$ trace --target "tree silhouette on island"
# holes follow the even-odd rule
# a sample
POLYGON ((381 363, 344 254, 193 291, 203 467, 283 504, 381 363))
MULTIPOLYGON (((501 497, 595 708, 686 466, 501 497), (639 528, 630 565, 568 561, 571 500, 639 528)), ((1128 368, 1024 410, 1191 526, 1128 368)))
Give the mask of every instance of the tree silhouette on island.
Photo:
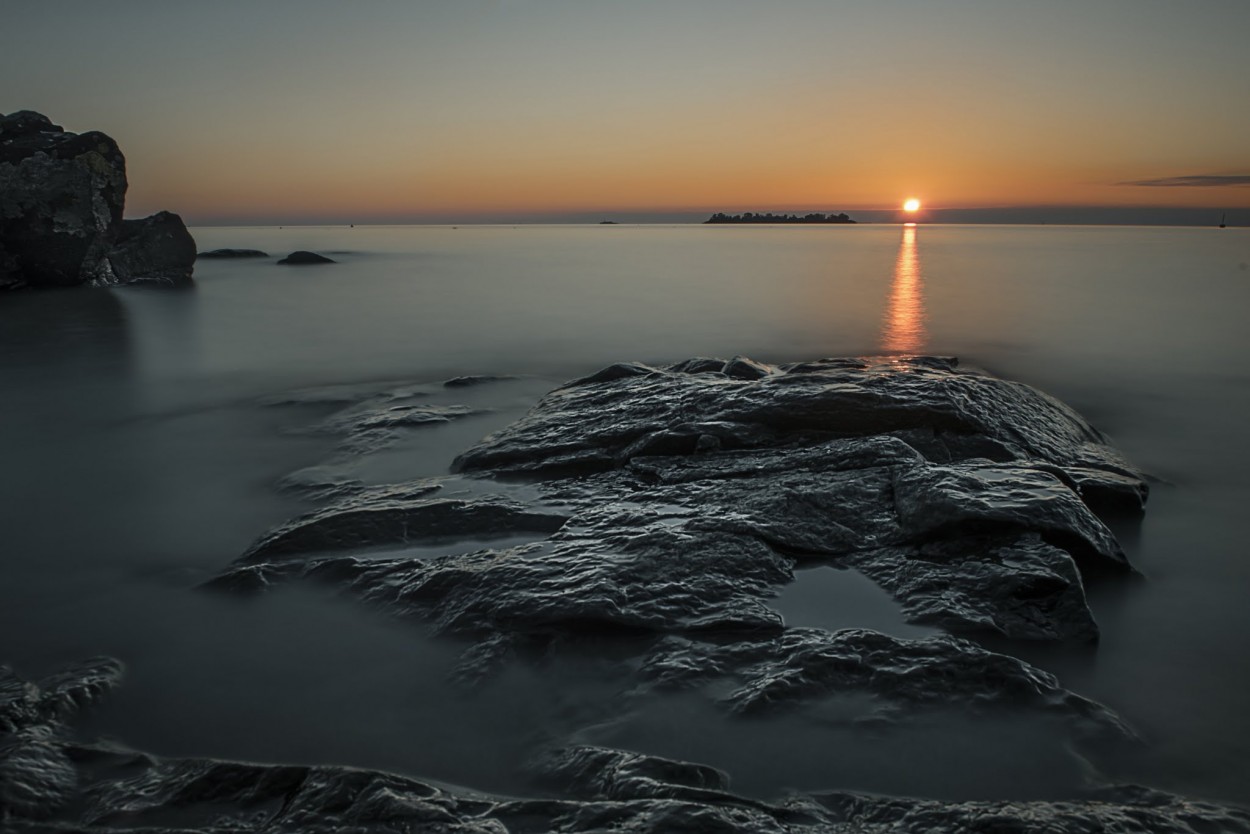
POLYGON ((719 212, 712 215, 704 224, 743 223, 778 224, 852 224, 857 222, 844 213, 834 214, 812 213, 801 216, 794 214, 788 214, 756 213, 748 212, 738 215, 729 215, 719 212))

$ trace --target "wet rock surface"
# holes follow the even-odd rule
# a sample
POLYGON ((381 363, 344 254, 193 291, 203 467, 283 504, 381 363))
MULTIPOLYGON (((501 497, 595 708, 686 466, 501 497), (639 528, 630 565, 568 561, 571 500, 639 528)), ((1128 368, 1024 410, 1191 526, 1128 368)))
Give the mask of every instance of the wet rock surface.
MULTIPOLYGON (((214 583, 221 588, 256 589, 292 579, 322 578, 405 617, 424 618, 440 630, 494 641, 581 629, 658 635, 779 634, 786 625, 769 603, 802 562, 856 568, 896 598, 910 621, 955 632, 990 633, 1015 639, 1095 641, 1099 633, 1084 596, 1083 574, 1131 571, 1116 538, 1090 507, 1094 495, 1136 496, 1138 512, 1147 492, 1144 479, 1072 410, 1032 388, 959 368, 953 360, 932 357, 874 360, 840 359, 773 367, 740 357, 732 360, 694 359, 663 369, 634 364, 617 364, 549 393, 529 414, 461 455, 454 466, 470 480, 524 477, 537 492, 528 509, 497 497, 468 500, 433 499, 422 482, 355 494, 268 534, 214 583), (407 543, 424 537, 494 536, 522 530, 546 534, 546 540, 499 550, 474 550, 431 559, 327 556, 324 551, 407 543)), ((693 651, 692 664, 711 662, 693 651)))
POLYGON ((142 220, 126 221, 122 219, 127 182, 124 156, 113 139, 100 132, 71 133, 32 110, 0 116, 0 289, 89 285, 107 286, 137 282, 179 284, 190 281, 195 254, 193 242, 179 216, 163 212, 142 220))
POLYGON ((160 758, 111 743, 75 741, 64 705, 86 706, 117 680, 121 664, 100 658, 61 674, 54 683, 31 684, 7 669, 0 669, 0 823, 5 831, 220 832, 473 832, 600 831, 663 832, 848 832, 1021 831, 1176 832, 1186 834, 1250 831, 1250 813, 1241 808, 1188 799, 1135 786, 1105 787, 1063 801, 1004 801, 948 802, 838 792, 797 794, 769 803, 733 794, 726 773, 703 765, 601 747, 577 745, 549 750, 535 757, 529 767, 536 786, 548 795, 529 798, 498 796, 386 773, 346 767, 256 764, 204 758, 160 758))
MULTIPOLYGON (((289 477, 307 487, 323 486, 326 504, 267 533, 208 585, 219 591, 251 594, 296 581, 324 585, 465 647, 452 681, 466 693, 515 668, 542 675, 573 658, 595 658, 594 699, 567 704, 553 725, 535 729, 534 753, 522 767, 530 798, 505 797, 368 770, 157 758, 114 747, 73 742, 63 726, 80 700, 47 693, 96 691, 100 687, 0 677, 0 729, 25 741, 0 743, 0 760, 18 785, 40 783, 5 810, 15 830, 71 830, 86 825, 114 830, 425 831, 948 831, 1250 831, 1246 810, 1130 786, 1104 787, 1060 800, 943 801, 818 792, 764 800, 734 793, 733 771, 602 742, 634 717, 681 698, 725 722, 795 721, 814 730, 831 720, 851 734, 907 733, 943 716, 1036 721, 1097 785, 1114 781, 1098 773, 1097 751, 1144 743, 1115 711, 1067 689, 1053 675, 958 635, 1089 644, 1099 636, 1083 587, 1092 574, 1110 581, 1133 571, 1102 516, 1143 511, 1146 480, 1075 413, 1045 394, 934 358, 834 360, 775 366, 739 357, 730 361, 700 358, 663 368, 621 363, 551 392, 524 417, 460 455, 453 475, 373 486, 337 476, 333 467, 313 467, 289 477), (860 628, 832 630, 788 626, 773 604, 798 567, 824 564, 860 572, 895 598, 907 619, 948 633, 906 640, 860 628)), ((416 388, 392 387, 385 392, 339 388, 301 391, 275 403, 332 403, 342 408, 313 427, 349 438, 465 417, 454 405, 420 401, 416 388)), ((368 453, 350 442, 339 455, 368 453)))

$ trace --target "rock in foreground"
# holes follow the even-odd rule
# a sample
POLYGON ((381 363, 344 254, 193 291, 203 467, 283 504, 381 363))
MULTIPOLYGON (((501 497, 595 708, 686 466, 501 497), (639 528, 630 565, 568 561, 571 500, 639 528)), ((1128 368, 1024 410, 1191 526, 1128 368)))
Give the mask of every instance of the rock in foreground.
POLYGON ((1086 575, 1130 572, 1120 544, 1098 515, 1110 505, 1141 510, 1147 489, 1140 475, 1073 411, 1034 389, 967 370, 946 359, 833 360, 776 367, 740 358, 691 360, 666 368, 620 364, 547 394, 529 414, 459 456, 460 477, 358 489, 265 535, 210 585, 221 590, 255 593, 292 580, 322 582, 399 617, 429 623, 436 633, 474 641, 455 675, 468 685, 515 665, 558 658, 592 635, 629 659, 613 682, 617 695, 586 707, 583 725, 618 720, 630 710, 675 692, 701 700, 728 721, 783 713, 794 717, 849 694, 867 699, 863 723, 904 726, 936 714, 1010 715, 1057 722, 1056 732, 1076 741, 1134 738, 1134 733, 1110 710, 1064 689, 1056 679, 1020 661, 949 634, 911 641, 860 629, 830 631, 788 627, 773 600, 804 562, 858 570, 895 597, 909 621, 951 632, 1034 640, 1090 642, 1099 636, 1083 590, 1086 575), (530 541, 491 549, 485 542, 518 535, 530 541))
POLYGON ((70 133, 37 112, 22 111, 0 117, 0 290, 26 287, 105 286, 132 283, 182 284, 190 281, 195 254, 194 243, 178 215, 162 212, 142 220, 122 221, 127 184, 125 160, 115 141, 101 132, 70 133))
POLYGON ((536 758, 531 771, 546 793, 543 798, 503 797, 376 771, 334 766, 271 765, 198 758, 161 758, 111 743, 84 743, 74 740, 69 723, 76 709, 87 705, 115 683, 121 665, 100 658, 35 685, 0 666, 0 820, 6 832, 210 832, 264 831, 279 834, 394 834, 430 831, 484 834, 548 831, 570 832, 621 831, 655 834, 706 832, 800 834, 918 834, 941 831, 1096 831, 1104 834, 1250 832, 1250 813, 1238 807, 1188 799, 1135 786, 1107 787, 1068 800, 951 802, 838 793, 795 794, 782 801, 765 802, 732 794, 727 774, 707 766, 607 748, 579 745, 549 751, 536 758))
MULTIPOLYGON (((535 512, 568 518, 543 544, 518 547, 484 558, 471 553, 433 561, 394 561, 339 568, 359 594, 397 599, 372 583, 423 585, 418 578, 448 568, 436 592, 411 597, 421 616, 450 625, 450 607, 472 613, 477 632, 490 631, 493 623, 587 622, 670 634, 702 629, 777 630, 782 623, 768 602, 792 576, 795 562, 825 562, 858 569, 896 597, 913 622, 960 632, 994 632, 1018 640, 1096 640, 1098 632, 1084 596, 1083 574, 1130 571, 1116 538, 1096 514, 1109 506, 1142 508, 1146 483, 1085 421, 1061 403, 1029 387, 957 368, 951 360, 922 358, 906 360, 835 360, 776 367, 745 360, 693 360, 665 369, 621 364, 550 393, 530 414, 461 455, 456 465, 464 474, 533 478, 543 499, 535 512)), ((397 543, 367 529, 395 508, 380 496, 373 514, 367 498, 317 512, 316 525, 358 548, 397 543)), ((320 547, 306 546, 304 558, 284 544, 282 559, 266 565, 272 534, 221 581, 232 587, 318 572, 320 547)), ((487 505, 440 504, 441 529, 471 532, 487 505)))
MULTIPOLYGON (((820 705, 852 696, 869 712, 847 720, 872 739, 888 726, 906 733, 927 715, 1001 716, 1046 720, 1057 734, 1080 745, 1122 742, 1134 733, 1113 711, 1062 687, 1052 675, 948 633, 914 641, 863 629, 790 628, 771 606, 801 561, 833 564, 861 571, 897 598, 912 621, 1017 639, 1092 640, 1098 634, 1084 597, 1084 576, 1130 570, 1098 513, 1142 510, 1143 478, 1071 409, 1026 386, 959 369, 950 359, 828 360, 780 367, 745 360, 697 360, 662 369, 621 364, 550 393, 525 417, 459 457, 460 477, 363 487, 269 533, 212 583, 218 590, 255 591, 300 579, 327 584, 401 618, 432 624, 434 632, 469 640, 459 673, 466 686, 513 663, 541 672, 580 641, 605 656, 593 697, 578 703, 571 692, 558 726, 536 728, 535 752, 522 771, 540 798, 499 796, 363 769, 162 758, 103 744, 80 744, 66 730, 74 693, 98 693, 98 683, 75 683, 74 672, 36 686, 0 673, 0 783, 7 788, 4 823, 15 831, 504 832, 536 831, 903 833, 940 831, 1250 832, 1247 810, 1131 786, 1106 786, 1056 801, 941 801, 818 791, 765 801, 733 793, 732 774, 706 765, 596 743, 595 731, 672 697, 706 699, 726 721, 823 720, 820 705), (497 549, 481 548, 481 539, 532 535, 531 542, 497 549), (439 542, 446 556, 406 554, 402 548, 439 542)), ((112 680, 99 661, 78 676, 85 682, 112 680)), ((367 412, 350 411, 344 428, 373 423, 367 412)), ((382 412, 383 421, 412 419, 412 411, 382 412)))

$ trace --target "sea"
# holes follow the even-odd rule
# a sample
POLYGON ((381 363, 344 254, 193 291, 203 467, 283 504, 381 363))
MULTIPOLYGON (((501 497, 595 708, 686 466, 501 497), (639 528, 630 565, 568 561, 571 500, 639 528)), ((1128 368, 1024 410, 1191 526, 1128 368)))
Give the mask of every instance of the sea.
MULTIPOLYGON (((1103 639, 1096 647, 985 643, 1024 658, 1121 714, 1142 736, 1131 750, 1092 755, 1023 720, 944 717, 895 733, 863 734, 831 704, 827 716, 736 722, 676 697, 584 739, 724 767, 738 792, 772 798, 791 790, 850 789, 956 799, 1072 796, 1088 781, 1135 782, 1202 797, 1250 803, 1250 360, 1250 229, 1020 226, 729 226, 623 225, 194 227, 198 249, 257 248, 271 258, 198 261, 191 290, 135 288, 8 293, 0 301, 0 660, 31 678, 90 655, 114 655, 127 665, 126 681, 78 729, 163 755, 351 765, 384 769, 485 790, 522 793, 521 764, 564 720, 611 693, 593 664, 534 672, 516 668, 469 697, 446 681, 462 647, 318 588, 294 587, 246 600, 197 589, 269 528, 314 506, 306 494, 282 488, 289 474, 334 463, 365 483, 393 483, 445 473, 456 454, 523 414, 551 387, 620 360, 665 364, 700 355, 782 362, 847 355, 936 353, 1041 388, 1075 407, 1153 478, 1147 515, 1116 530, 1142 577, 1088 588, 1103 639), (412 428, 390 447, 344 460, 340 439, 316 428, 355 397, 393 392, 475 410, 466 418, 412 428), (337 263, 295 267, 275 263, 291 250, 319 251, 337 263), (448 389, 443 381, 468 374, 507 377, 488 384, 448 389)), ((775 602, 790 623, 834 628, 858 625, 919 637, 886 594, 857 573, 824 567, 801 571, 775 602)))

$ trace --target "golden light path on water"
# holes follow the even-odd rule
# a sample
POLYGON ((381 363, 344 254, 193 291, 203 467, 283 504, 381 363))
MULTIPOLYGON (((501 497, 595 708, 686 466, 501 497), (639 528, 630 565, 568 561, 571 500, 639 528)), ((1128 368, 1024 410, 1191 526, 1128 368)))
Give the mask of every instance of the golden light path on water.
POLYGON ((903 233, 893 275, 893 281, 888 306, 882 322, 881 347, 883 352, 912 354, 922 352, 926 341, 923 281, 917 250, 917 227, 910 223, 903 226, 903 233))

